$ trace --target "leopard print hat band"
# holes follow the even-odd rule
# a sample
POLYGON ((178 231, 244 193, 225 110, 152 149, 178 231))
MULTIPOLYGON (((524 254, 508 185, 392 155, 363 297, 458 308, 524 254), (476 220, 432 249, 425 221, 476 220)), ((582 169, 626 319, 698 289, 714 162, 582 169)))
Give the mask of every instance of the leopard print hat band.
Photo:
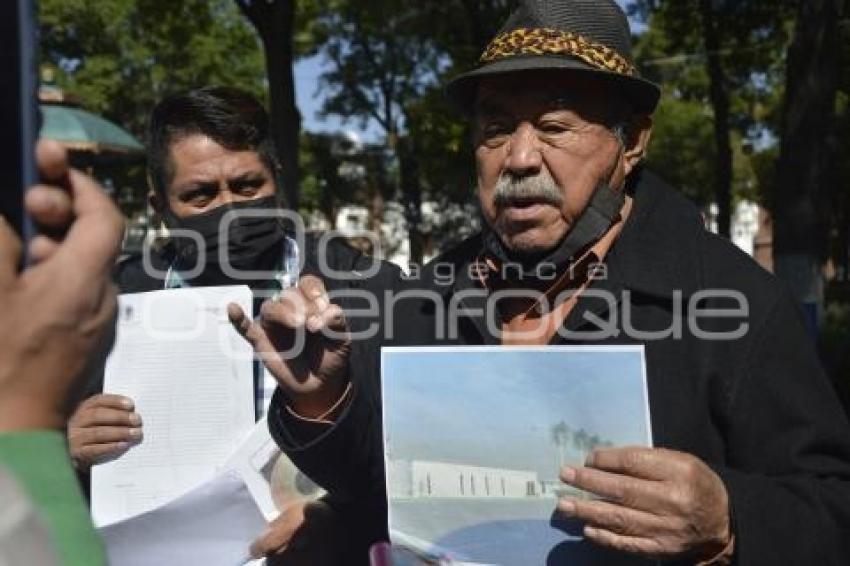
POLYGON ((636 69, 627 59, 614 50, 604 45, 594 42, 574 33, 548 28, 519 28, 498 35, 490 43, 478 61, 483 64, 521 55, 553 55, 572 56, 597 69, 628 76, 636 76, 636 69))
POLYGON ((632 38, 627 16, 615 0, 517 0, 516 7, 484 51, 475 68, 457 76, 446 85, 446 94, 459 110, 470 113, 473 109, 479 82, 485 77, 525 71, 567 72, 587 76, 596 76, 629 100, 635 112, 647 114, 654 112, 661 94, 660 88, 650 81, 641 77, 632 57, 632 38))

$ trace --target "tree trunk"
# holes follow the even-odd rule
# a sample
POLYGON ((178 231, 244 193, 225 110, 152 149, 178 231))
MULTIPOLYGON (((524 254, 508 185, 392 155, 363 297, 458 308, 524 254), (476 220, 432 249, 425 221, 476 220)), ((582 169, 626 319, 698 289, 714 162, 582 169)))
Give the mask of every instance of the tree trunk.
POLYGON ((832 187, 829 178, 834 156, 829 156, 829 141, 835 124, 838 75, 838 22, 844 6, 844 0, 807 0, 799 4, 794 40, 788 52, 786 94, 782 127, 782 140, 774 190, 774 260, 776 273, 790 284, 796 296, 806 307, 811 321, 816 321, 823 301, 822 263, 826 255, 829 225, 828 211, 832 187))
POLYGON ((845 187, 841 198, 839 202, 838 229, 838 236, 836 246, 836 265, 842 282, 850 282, 850 189, 845 187))
POLYGON ((715 195, 719 212, 717 221, 719 234, 730 239, 731 231, 732 201, 731 194, 733 171, 733 157, 730 139, 730 127, 729 122, 730 106, 729 95, 726 78, 721 62, 721 43, 717 19, 713 9, 711 0, 700 0, 700 14, 702 26, 704 46, 707 53, 707 69, 710 81, 710 99, 714 115, 714 128, 716 152, 716 166, 715 195))
POLYGON ((293 43, 295 12, 295 0, 236 0, 239 7, 256 29, 263 43, 267 76, 269 85, 270 113, 272 135, 282 168, 279 178, 280 187, 289 207, 294 210, 298 210, 300 182, 299 157, 299 147, 301 127, 301 116, 296 104, 293 68, 294 62, 294 50, 293 43))
POLYGON ((300 199, 299 140, 301 128, 301 116, 296 104, 293 66, 294 62, 293 43, 295 8, 295 0, 283 2, 277 0, 274 23, 271 27, 272 33, 264 40, 266 65, 269 82, 271 121, 277 151, 280 157, 282 167, 283 189, 290 207, 294 210, 298 209, 300 199))
POLYGON ((321 182, 321 194, 318 207, 327 220, 332 231, 336 229, 338 209, 334 195, 335 191, 329 186, 327 181, 323 180, 321 182))
POLYGON ((422 196, 421 191, 421 180, 418 162, 412 140, 408 137, 400 140, 398 146, 398 152, 402 201, 408 233, 410 256, 410 262, 421 265, 423 260, 424 242, 421 226, 422 222, 421 213, 422 196))
POLYGON ((850 196, 845 196, 841 205, 841 211, 839 215, 838 238, 836 254, 836 266, 839 277, 839 281, 845 282, 850 281, 850 196))

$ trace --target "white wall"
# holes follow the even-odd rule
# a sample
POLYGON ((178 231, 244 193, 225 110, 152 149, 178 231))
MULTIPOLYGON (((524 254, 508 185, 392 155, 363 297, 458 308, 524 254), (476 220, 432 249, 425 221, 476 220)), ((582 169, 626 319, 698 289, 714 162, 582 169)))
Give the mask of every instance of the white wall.
MULTIPOLYGON (((733 243, 748 254, 752 256, 754 252, 754 241, 759 228, 759 205, 749 201, 741 201, 736 204, 731 218, 730 235, 733 243)), ((711 232, 718 233, 717 217, 719 212, 717 205, 712 203, 704 213, 706 218, 706 226, 711 232)))
MULTIPOLYGON (((412 497, 467 498, 514 498, 537 497, 541 495, 537 473, 530 471, 502 469, 429 461, 412 461, 410 478, 412 497)), ((399 489, 404 490, 402 486, 394 486, 397 494, 399 489)), ((396 478, 401 479, 403 474, 397 474, 396 478)))

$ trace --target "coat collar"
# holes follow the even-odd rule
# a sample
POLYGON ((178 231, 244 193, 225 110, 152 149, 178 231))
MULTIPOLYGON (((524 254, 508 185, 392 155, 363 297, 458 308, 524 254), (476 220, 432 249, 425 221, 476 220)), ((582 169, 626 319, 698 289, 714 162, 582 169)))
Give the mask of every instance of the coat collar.
POLYGON ((700 239, 705 230, 701 215, 694 205, 652 173, 643 171, 636 184, 634 208, 619 238, 612 248, 609 263, 620 272, 624 288, 645 294, 662 298, 672 297, 674 292, 681 291, 687 297, 700 289, 702 280, 699 257, 700 239))

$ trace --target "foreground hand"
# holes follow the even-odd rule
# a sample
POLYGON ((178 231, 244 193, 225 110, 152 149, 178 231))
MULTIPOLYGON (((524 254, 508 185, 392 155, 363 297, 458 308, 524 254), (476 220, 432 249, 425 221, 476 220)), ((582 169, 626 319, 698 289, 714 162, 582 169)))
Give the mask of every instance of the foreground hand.
POLYGON ((41 142, 39 146, 38 162, 42 178, 51 185, 40 185, 27 192, 26 206, 36 223, 50 229, 51 236, 38 236, 29 244, 34 265, 18 273, 22 242, 8 225, 0 221, 0 310, 3 314, 0 334, 3 350, 0 368, 0 430, 60 428, 64 425, 69 405, 93 353, 105 352, 104 342, 111 338, 116 304, 116 292, 110 276, 123 234, 123 219, 111 201, 91 178, 69 168, 64 151, 55 144, 41 142))
POLYGON ((304 276, 297 287, 288 289, 276 300, 263 302, 259 319, 253 321, 235 304, 228 305, 228 314, 237 331, 248 340, 259 357, 292 403, 292 408, 302 416, 315 417, 325 412, 343 393, 348 383, 348 361, 351 345, 343 312, 339 306, 330 303, 321 280, 314 276, 304 276))
POLYGON ((70 455, 81 471, 85 471, 95 464, 123 453, 134 443, 139 442, 142 438, 141 417, 133 411, 134 406, 131 399, 118 395, 100 394, 89 398, 78 407, 68 423, 68 441, 70 455))
POLYGON ((337 564, 333 551, 338 545, 334 538, 338 535, 335 514, 331 507, 322 501, 292 503, 279 517, 270 523, 268 529, 251 544, 250 553, 253 558, 274 557, 269 563, 280 563, 288 566, 299 565, 321 566, 327 564, 337 564))
POLYGON ((699 459, 688 454, 664 449, 640 448, 597 449, 589 456, 585 467, 576 469, 565 467, 560 477, 565 483, 602 497, 603 501, 562 497, 557 508, 566 515, 586 522, 584 536, 599 545, 650 558, 665 559, 690 557, 699 560, 711 559, 725 549, 731 539, 728 496, 722 480, 699 459))

